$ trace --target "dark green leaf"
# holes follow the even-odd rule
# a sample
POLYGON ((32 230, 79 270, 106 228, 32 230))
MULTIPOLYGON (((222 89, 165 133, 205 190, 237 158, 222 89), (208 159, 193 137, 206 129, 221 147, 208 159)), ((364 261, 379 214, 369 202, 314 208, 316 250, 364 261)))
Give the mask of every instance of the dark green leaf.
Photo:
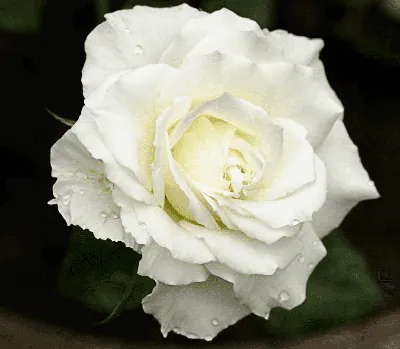
POLYGON ((290 311, 278 308, 273 309, 266 324, 269 334, 281 337, 293 337, 359 320, 383 303, 384 296, 382 290, 370 273, 367 265, 362 255, 354 249, 340 231, 335 231, 323 240, 328 252, 323 261, 319 264, 310 278, 307 287, 307 297, 305 303, 290 311))
POLYGON ((0 7, 0 29, 7 31, 21 33, 34 33, 38 31, 40 26, 42 8, 44 7, 45 0, 26 0, 22 2, 14 0, 2 0, 0 7))
POLYGON ((63 294, 100 313, 112 314, 112 318, 122 310, 133 309, 140 306, 142 298, 150 293, 155 283, 149 278, 138 275, 136 273, 140 255, 123 244, 110 241, 99 240, 95 238, 91 232, 74 227, 69 248, 59 280, 59 288, 63 294))

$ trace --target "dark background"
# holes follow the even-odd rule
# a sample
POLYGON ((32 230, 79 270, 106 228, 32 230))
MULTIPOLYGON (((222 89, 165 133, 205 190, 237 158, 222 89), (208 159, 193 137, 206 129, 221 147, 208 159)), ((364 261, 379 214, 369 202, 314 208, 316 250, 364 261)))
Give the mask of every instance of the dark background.
MULTIPOLYGON (((129 5, 171 6, 181 2, 156 0, 139 2, 76 0, 0 0, 0 82, 2 86, 0 98, 0 158, 1 162, 0 179, 0 308, 4 314, 19 314, 35 323, 52 324, 77 330, 81 333, 101 331, 112 342, 117 335, 120 339, 161 342, 158 323, 139 309, 124 327, 124 317, 105 329, 91 329, 87 326, 95 316, 61 297, 56 290, 57 275, 65 253, 70 230, 55 208, 46 204, 52 197, 51 188, 54 181, 50 176, 49 152, 52 144, 68 129, 45 112, 45 107, 66 118, 77 119, 83 104, 80 76, 85 57, 83 46, 86 36, 101 21, 102 14, 129 5)), ((353 245, 364 253, 374 275, 385 290, 386 302, 384 312, 400 306, 400 105, 400 14, 383 10, 382 1, 296 0, 282 0, 272 1, 252 0, 198 1, 189 2, 193 6, 212 11, 225 6, 244 16, 251 17, 268 29, 282 28, 299 35, 323 38, 326 44, 322 54, 329 80, 346 108, 345 123, 353 140, 358 146, 363 163, 381 194, 381 199, 360 204, 345 220, 343 227, 353 245)), ((250 317, 222 333, 216 340, 216 344, 239 339, 253 339, 257 331, 250 317)), ((173 342, 182 344, 187 342, 171 335, 173 342)), ((17 325, 22 318, 13 318, 17 325)))

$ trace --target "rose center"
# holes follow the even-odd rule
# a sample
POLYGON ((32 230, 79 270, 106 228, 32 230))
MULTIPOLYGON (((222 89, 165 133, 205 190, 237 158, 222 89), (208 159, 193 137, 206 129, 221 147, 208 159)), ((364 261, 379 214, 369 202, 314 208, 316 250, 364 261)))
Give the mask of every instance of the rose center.
POLYGON ((246 195, 243 191, 244 186, 251 184, 256 175, 254 171, 246 164, 237 164, 235 165, 229 164, 224 166, 224 171, 223 178, 224 190, 234 193, 234 197, 238 198, 246 195))

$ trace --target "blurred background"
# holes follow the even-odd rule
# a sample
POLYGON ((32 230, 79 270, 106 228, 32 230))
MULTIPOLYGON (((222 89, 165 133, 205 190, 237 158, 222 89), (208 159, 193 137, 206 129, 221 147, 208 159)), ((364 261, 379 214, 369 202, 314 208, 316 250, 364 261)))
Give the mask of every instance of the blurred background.
MULTIPOLYGON (((91 321, 91 315, 59 295, 56 288, 57 276, 66 251, 69 229, 55 208, 45 204, 52 196, 49 157, 50 146, 68 129, 45 112, 47 108, 66 118, 77 120, 83 104, 80 76, 85 57, 83 45, 86 37, 95 26, 102 21, 105 13, 139 4, 160 7, 177 5, 182 2, 177 0, 0 0, 0 79, 2 86, 0 102, 1 128, 0 145, 1 175, 0 186, 0 306, 3 314, 11 317, 16 325, 20 316, 30 319, 31 323, 53 324, 81 331, 89 331, 84 325, 91 321)), ((381 199, 360 204, 346 219, 343 225, 349 239, 365 256, 372 272, 384 290, 386 303, 378 312, 395 311, 400 307, 400 96, 400 0, 194 0, 187 3, 208 12, 226 7, 243 16, 254 19, 263 27, 271 29, 281 28, 298 35, 323 38, 325 45, 322 55, 328 78, 346 108, 345 122, 353 141, 358 145, 362 161, 381 194, 381 199)), ((150 316, 144 316, 139 309, 130 330, 119 327, 120 322, 104 331, 105 335, 133 340, 146 340, 161 341, 158 324, 150 316)), ((230 328, 218 337, 216 344, 237 338, 252 339, 256 336, 257 330, 250 319, 230 328)), ((32 348, 45 348, 43 344, 30 343, 32 348)), ((5 343, 12 340, 2 335, 0 339, 5 343)), ((0 329, 10 331, 11 325, 0 329)), ((5 316, 0 323, 7 324, 5 316)))

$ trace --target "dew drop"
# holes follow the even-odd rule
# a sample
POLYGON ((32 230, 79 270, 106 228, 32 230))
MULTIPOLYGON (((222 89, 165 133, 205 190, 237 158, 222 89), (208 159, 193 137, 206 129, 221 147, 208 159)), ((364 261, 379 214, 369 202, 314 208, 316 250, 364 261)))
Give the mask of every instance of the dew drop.
POLYGON ((281 302, 285 302, 289 300, 289 295, 286 291, 282 291, 279 295, 279 301, 281 302))
POLYGON ((319 241, 317 240, 316 239, 313 243, 313 244, 316 248, 319 244, 319 241))
POLYGON ((374 181, 370 180, 368 184, 371 186, 374 186, 375 185, 374 181))
POLYGON ((62 203, 66 206, 70 203, 70 195, 65 195, 62 199, 62 203))
POLYGON ((217 326, 219 323, 220 322, 216 319, 213 319, 211 323, 212 323, 213 326, 217 326))
POLYGON ((81 195, 85 194, 84 193, 84 191, 82 189, 77 192, 81 195))
POLYGON ((295 226, 299 224, 301 222, 297 219, 294 219, 291 223, 292 226, 295 226))
POLYGON ((316 266, 312 263, 309 263, 308 265, 308 269, 311 270, 316 266))
POLYGON ((137 44, 134 48, 134 51, 136 55, 139 55, 143 53, 143 51, 144 51, 142 46, 138 45, 137 44))
POLYGON ((205 339, 207 341, 211 341, 212 340, 212 336, 206 336, 205 339))
POLYGON ((305 262, 305 258, 304 255, 299 255, 298 260, 299 263, 302 264, 305 262))
POLYGON ((107 216, 106 212, 102 211, 100 213, 100 217, 104 218, 108 217, 107 216))
POLYGON ((146 229, 147 227, 146 223, 142 222, 141 223, 140 221, 139 226, 141 229, 146 229))
POLYGON ((129 28, 126 28, 125 31, 126 33, 130 33, 130 32, 129 28))
POLYGON ((119 218, 119 215, 115 212, 111 212, 111 216, 114 220, 115 219, 119 218))

